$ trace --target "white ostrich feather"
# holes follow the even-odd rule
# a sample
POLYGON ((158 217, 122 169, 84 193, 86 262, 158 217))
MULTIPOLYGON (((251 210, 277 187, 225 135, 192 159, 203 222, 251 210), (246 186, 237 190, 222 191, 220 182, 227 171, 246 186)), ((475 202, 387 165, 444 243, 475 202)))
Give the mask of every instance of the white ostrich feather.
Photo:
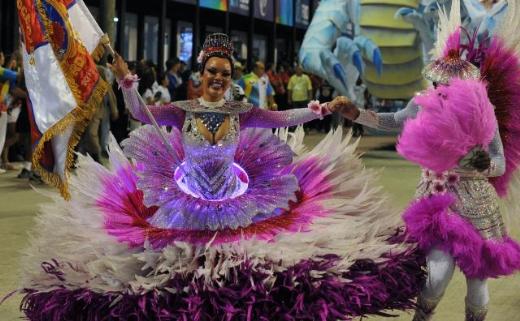
POLYGON ((520 5, 517 0, 511 0, 507 2, 507 7, 506 12, 500 22, 496 29, 495 34, 501 38, 505 43, 507 47, 513 49, 520 56, 520 5))
POLYGON ((452 0, 451 10, 448 15, 445 6, 439 6, 439 18, 437 30, 437 38, 432 54, 433 59, 438 59, 442 57, 445 46, 450 35, 458 29, 461 25, 461 9, 460 0, 452 0))

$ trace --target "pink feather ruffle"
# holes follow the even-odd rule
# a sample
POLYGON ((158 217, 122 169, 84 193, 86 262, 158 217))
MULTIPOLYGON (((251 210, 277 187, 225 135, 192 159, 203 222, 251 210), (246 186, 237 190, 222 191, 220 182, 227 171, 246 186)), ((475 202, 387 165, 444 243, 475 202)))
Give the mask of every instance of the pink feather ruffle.
POLYGON ((406 122, 397 146, 398 152, 407 159, 424 167, 439 173, 452 169, 458 164, 459 160, 469 153, 474 147, 479 146, 487 147, 495 134, 497 125, 492 104, 488 98, 485 84, 477 80, 465 80, 455 79, 447 86, 440 86, 436 89, 430 89, 423 94, 415 97, 415 103, 421 106, 421 110, 415 119, 411 119, 406 122))
POLYGON ((457 264, 467 277, 483 279, 509 275, 520 270, 520 244, 508 237, 499 240, 493 239, 484 239, 469 222, 459 215, 450 210, 456 199, 452 194, 440 194, 422 198, 414 202, 405 212, 403 216, 406 226, 407 235, 424 251, 437 247, 453 256, 457 264))

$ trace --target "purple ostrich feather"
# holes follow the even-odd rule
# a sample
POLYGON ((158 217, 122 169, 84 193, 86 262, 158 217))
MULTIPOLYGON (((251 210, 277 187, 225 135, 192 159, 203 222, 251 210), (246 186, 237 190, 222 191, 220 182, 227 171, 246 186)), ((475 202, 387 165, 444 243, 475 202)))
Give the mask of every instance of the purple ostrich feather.
POLYGON ((98 293, 86 288, 74 289, 59 288, 44 292, 27 289, 20 307, 30 321, 125 321, 129 320, 142 321, 190 320, 197 321, 222 320, 230 321, 277 320, 333 321, 340 320, 350 320, 354 317, 372 314, 386 316, 392 316, 385 310, 413 308, 414 304, 412 300, 419 292, 424 282, 423 256, 414 249, 397 254, 388 254, 386 262, 376 263, 370 260, 358 260, 344 275, 336 275, 326 271, 336 264, 338 257, 332 254, 315 260, 305 260, 281 272, 275 272, 276 280, 272 286, 264 281, 269 277, 264 271, 269 271, 277 263, 266 263, 261 266, 255 266, 247 260, 235 269, 228 279, 209 285, 202 279, 190 275, 178 274, 172 277, 164 289, 159 289, 138 295, 117 292, 98 293), (319 277, 314 271, 325 271, 319 277))

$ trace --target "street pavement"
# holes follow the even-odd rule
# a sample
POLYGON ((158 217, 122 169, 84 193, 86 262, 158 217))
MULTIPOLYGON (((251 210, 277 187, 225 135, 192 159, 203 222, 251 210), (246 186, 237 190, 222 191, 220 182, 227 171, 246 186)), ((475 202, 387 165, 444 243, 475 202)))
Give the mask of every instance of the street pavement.
MULTIPOLYGON (((27 242, 39 204, 45 202, 46 198, 37 192, 34 188, 52 192, 52 188, 41 185, 31 187, 28 181, 17 179, 16 172, 9 172, 0 176, 0 298, 18 288, 20 279, 19 266, 20 251, 26 246, 27 242)), ((381 171, 380 181, 393 205, 401 209, 412 199, 419 174, 419 168, 405 161, 387 147, 395 142, 395 137, 376 137, 370 136, 362 139, 358 149, 363 155, 363 160, 368 168, 374 168, 381 171)), ((520 321, 520 275, 489 281, 491 300, 488 321, 520 321)), ((461 273, 457 271, 432 321, 464 321, 464 298, 466 290, 465 282, 461 273)), ((0 306, 0 321, 11 321, 20 320, 21 315, 18 311, 21 296, 14 295, 0 306)), ((410 313, 397 313, 398 317, 394 318, 373 317, 362 320, 375 321, 389 320, 402 321, 409 321, 412 317, 410 313)), ((315 144, 324 136, 315 134, 307 136, 306 143, 310 146, 315 144)), ((520 239, 520 228, 514 226, 511 233, 515 238, 520 239)))

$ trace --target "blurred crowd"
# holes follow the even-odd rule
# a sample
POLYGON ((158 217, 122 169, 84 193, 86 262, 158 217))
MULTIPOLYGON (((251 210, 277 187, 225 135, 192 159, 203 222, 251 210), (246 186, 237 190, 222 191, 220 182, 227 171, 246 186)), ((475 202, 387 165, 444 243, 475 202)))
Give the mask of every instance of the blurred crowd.
MULTIPOLYGON (((235 60, 233 68, 233 84, 226 94, 226 99, 248 101, 258 108, 273 110, 285 110, 293 108, 305 108, 310 101, 315 99, 324 102, 332 100, 337 94, 333 87, 324 80, 312 75, 307 75, 300 66, 287 63, 274 64, 257 61, 247 70, 241 60, 235 60)), ((31 169, 31 123, 30 119, 31 111, 28 105, 28 96, 24 80, 23 65, 21 55, 17 53, 6 55, 0 51, 0 149, 1 153, 0 174, 8 170, 19 170, 18 178, 41 181, 40 177, 31 169)), ((135 74, 140 78, 138 90, 148 105, 166 105, 174 101, 199 98, 202 90, 199 69, 191 70, 186 63, 177 58, 166 61, 165 66, 159 66, 151 61, 129 61, 128 65, 131 73, 135 74)), ((104 99, 96 109, 95 114, 88 126, 77 148, 78 152, 89 155, 99 162, 107 156, 107 146, 111 132, 119 143, 127 137, 130 131, 142 125, 138 120, 132 118, 125 105, 123 97, 112 72, 106 63, 97 66, 100 76, 111 85, 104 99)), ((334 126, 353 126, 355 135, 362 135, 362 127, 348 123, 344 123, 342 118, 331 115, 305 125, 305 131, 327 132, 334 126)), ((371 108, 371 98, 362 82, 356 84, 356 104, 363 108, 371 108)))

